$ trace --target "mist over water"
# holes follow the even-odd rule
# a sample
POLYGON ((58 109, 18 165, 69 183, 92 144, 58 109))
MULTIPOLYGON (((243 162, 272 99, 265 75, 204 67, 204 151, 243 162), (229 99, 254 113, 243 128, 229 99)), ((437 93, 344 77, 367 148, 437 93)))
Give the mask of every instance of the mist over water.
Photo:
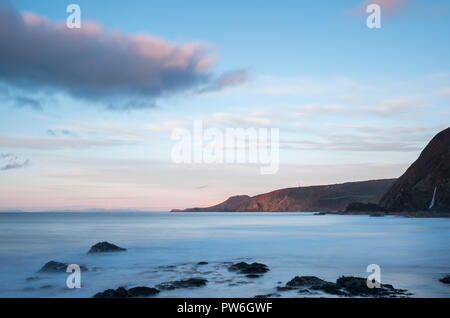
MULTIPOLYGON (((0 213, 0 297, 91 297, 96 293, 109 288, 143 286, 152 287, 162 282, 197 277, 209 279, 205 287, 163 291, 156 297, 248 297, 275 292, 275 287, 283 285, 296 275, 313 275, 332 282, 342 275, 367 277, 366 268, 369 264, 379 264, 382 282, 406 289, 418 297, 450 297, 450 287, 440 282, 440 278, 450 273, 450 219, 405 218, 392 216, 375 218, 366 216, 327 215, 317 216, 310 213, 220 213, 68 212, 41 212, 37 213, 0 213), (88 266, 89 271, 81 273, 82 288, 69 290, 66 286, 67 273, 36 273, 49 260, 88 266), (260 262, 268 265, 270 271, 259 278, 252 279, 227 270, 228 262, 260 262), (99 241, 107 241, 126 248, 127 252, 87 254, 90 247, 99 241), (200 261, 207 261, 207 265, 196 265, 200 261)), ((287 297, 302 296, 294 291, 279 293, 287 297)))

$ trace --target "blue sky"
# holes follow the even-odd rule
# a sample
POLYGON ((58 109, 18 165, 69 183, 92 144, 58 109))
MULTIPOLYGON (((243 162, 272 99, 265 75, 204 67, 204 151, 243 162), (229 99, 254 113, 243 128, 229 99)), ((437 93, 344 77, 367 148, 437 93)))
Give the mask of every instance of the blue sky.
MULTIPOLYGON (((50 26, 65 22, 67 4, 78 3, 82 14, 82 30, 87 28, 85 21, 93 21, 109 32, 120 32, 126 41, 137 34, 160 38, 159 46, 175 45, 180 57, 191 63, 207 62, 212 55, 215 60, 201 71, 182 70, 173 76, 161 92, 145 85, 149 79, 144 72, 134 79, 145 93, 130 91, 123 82, 106 88, 109 77, 91 84, 100 90, 83 87, 82 82, 74 83, 56 71, 52 70, 53 79, 36 78, 36 72, 47 72, 51 64, 27 62, 37 58, 40 42, 26 42, 30 52, 23 60, 12 58, 0 67, 0 98, 0 153, 4 155, 2 168, 13 161, 18 168, 0 170, 0 209, 41 210, 45 209, 126 208, 157 210, 214 204, 236 194, 255 194, 283 187, 394 177, 401 175, 434 134, 448 126, 450 94, 450 44, 448 40, 450 8, 449 1, 379 0, 382 8, 382 29, 369 29, 366 25, 366 14, 357 10, 366 3, 361 1, 133 1, 11 1, 14 10, 47 18, 50 26), (170 159, 172 129, 179 127, 192 128, 192 121, 201 119, 210 127, 277 127, 281 131, 280 169, 276 175, 258 175, 258 168, 250 165, 175 165, 170 159), (235 73, 245 78, 205 93, 198 93, 198 84, 207 89, 219 83, 221 78, 236 78, 235 73), (180 50, 183 45, 196 47, 199 56, 180 50), (135 104, 148 106, 123 109, 132 98, 135 104), (117 102, 119 110, 107 109, 117 102), (206 45, 208 53, 203 53, 201 45, 206 45), (28 73, 22 64, 31 69, 28 73)), ((80 78, 90 79, 88 64, 93 71, 103 61, 87 48, 76 61, 55 55, 55 65, 76 64, 84 71, 80 78)), ((19 38, 12 29, 0 39, 2 48, 14 47, 19 38)), ((45 54, 62 51, 60 44, 49 40, 45 54)), ((38 36, 47 29, 36 27, 26 31, 38 36)))

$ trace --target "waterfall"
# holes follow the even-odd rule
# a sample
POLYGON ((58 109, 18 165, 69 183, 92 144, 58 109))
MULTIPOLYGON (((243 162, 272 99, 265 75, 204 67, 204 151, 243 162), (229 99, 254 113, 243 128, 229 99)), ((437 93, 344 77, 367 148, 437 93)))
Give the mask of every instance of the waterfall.
POLYGON ((429 206, 429 209, 432 209, 434 207, 435 203, 435 198, 436 194, 437 186, 435 186, 432 199, 429 206))

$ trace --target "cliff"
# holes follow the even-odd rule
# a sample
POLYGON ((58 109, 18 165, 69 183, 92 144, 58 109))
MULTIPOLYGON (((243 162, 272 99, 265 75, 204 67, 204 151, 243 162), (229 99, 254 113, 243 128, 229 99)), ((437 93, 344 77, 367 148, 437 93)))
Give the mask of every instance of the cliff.
POLYGON ((421 153, 419 157, 393 185, 381 199, 380 205, 390 211, 419 211, 428 209, 433 196, 434 190, 436 189, 435 203, 433 209, 440 211, 450 211, 450 128, 447 128, 436 135, 428 144, 421 153))
POLYGON ((209 211, 220 212, 280 212, 284 211, 293 212, 320 211, 331 211, 344 210, 348 204, 355 201, 376 203, 391 185, 394 183, 395 179, 382 179, 357 182, 351 182, 340 184, 315 186, 291 188, 282 189, 252 197, 246 196, 239 196, 231 197, 222 203, 214 206, 203 208, 194 208, 183 210, 172 210, 175 212, 205 212, 209 211))

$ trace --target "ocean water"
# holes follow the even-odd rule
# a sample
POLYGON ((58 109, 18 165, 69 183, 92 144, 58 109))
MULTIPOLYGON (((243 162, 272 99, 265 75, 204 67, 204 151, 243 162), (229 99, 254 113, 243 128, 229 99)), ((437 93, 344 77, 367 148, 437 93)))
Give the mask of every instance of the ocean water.
MULTIPOLYGON (((296 275, 313 275, 332 282, 342 275, 367 277, 366 269, 369 264, 378 264, 381 268, 381 283, 388 283, 413 293, 413 297, 450 297, 450 286, 440 283, 439 279, 450 273, 450 219, 436 219, 334 215, 317 216, 310 213, 214 213, 72 212, 44 212, 40 213, 0 213, 0 297, 91 297, 96 293, 109 288, 143 286, 151 287, 163 282, 200 276, 208 280, 206 287, 163 291, 156 297, 252 297, 259 294, 273 293, 276 287, 284 284, 296 275), (49 260, 86 265, 89 270, 81 274, 82 288, 69 290, 66 285, 67 273, 47 274, 37 272, 49 260), (227 270, 230 262, 260 262, 268 265, 270 271, 259 278, 251 279, 227 270), (99 254, 87 254, 91 245, 104 240, 129 249, 125 252, 99 254), (197 266, 198 261, 207 261, 207 265, 197 266)), ((294 291, 280 293, 282 297, 304 297, 294 291)), ((312 297, 324 296, 320 293, 312 297)))

